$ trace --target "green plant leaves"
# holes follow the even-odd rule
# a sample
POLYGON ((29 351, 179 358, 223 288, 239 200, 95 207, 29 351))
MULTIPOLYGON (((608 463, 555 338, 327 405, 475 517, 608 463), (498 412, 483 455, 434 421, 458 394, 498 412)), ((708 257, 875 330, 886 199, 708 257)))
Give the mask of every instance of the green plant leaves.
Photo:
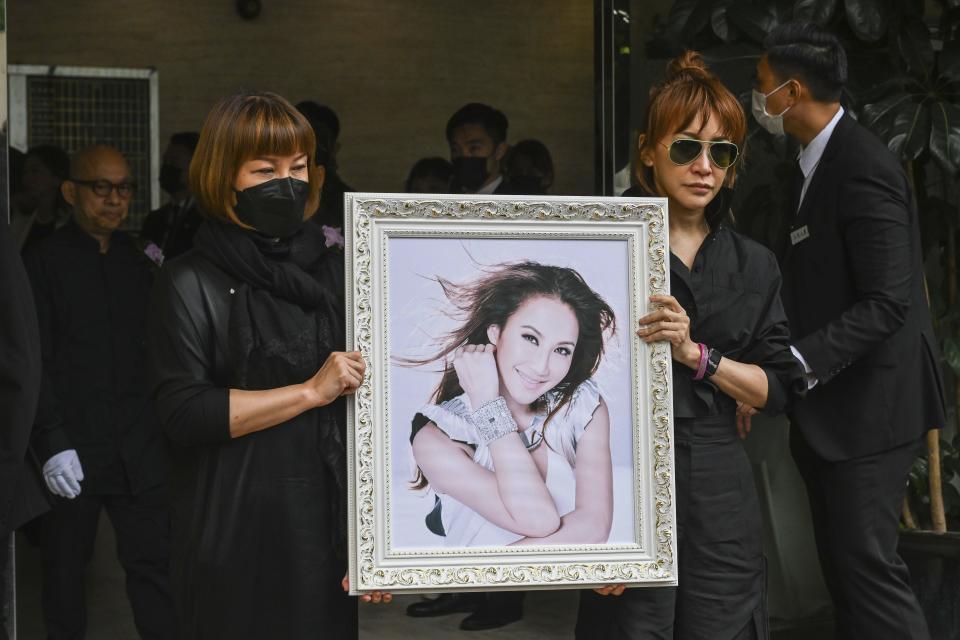
POLYGON ((736 0, 717 0, 711 14, 711 24, 714 34, 723 41, 727 43, 731 42, 738 37, 739 32, 729 21, 727 17, 727 8, 736 0))
POLYGON ((838 0, 797 0, 793 9, 793 19, 799 21, 812 22, 823 27, 832 20, 836 12, 838 0))
POLYGON ((940 77, 947 81, 954 82, 960 81, 960 41, 952 41, 944 44, 943 48, 939 55, 938 68, 940 77))
POLYGON ((931 120, 930 151, 933 157, 947 174, 954 176, 960 173, 960 105, 940 100, 931 105, 931 120))
POLYGON ((886 137, 888 148, 903 161, 916 160, 926 148, 931 128, 930 110, 922 103, 911 102, 901 106, 894 118, 886 137))
POLYGON ((930 108, 926 103, 915 100, 915 96, 907 93, 899 92, 885 98, 879 102, 867 105, 863 110, 865 124, 885 142, 890 150, 903 162, 917 159, 925 150, 929 141, 931 132, 931 115, 930 108))
POLYGON ((885 5, 881 0, 844 0, 844 4, 848 22, 857 37, 866 42, 877 42, 887 33, 888 17, 885 5))
POLYGON ((680 38, 684 43, 689 42, 704 29, 710 20, 712 3, 708 0, 676 0, 672 6, 667 19, 668 29, 674 36, 680 38))
POLYGON ((944 359, 956 375, 960 375, 960 341, 954 337, 945 337, 942 342, 942 351, 944 359))
POLYGON ((929 30, 921 18, 907 21, 897 35, 896 44, 901 57, 905 63, 908 73, 916 77, 925 79, 930 76, 934 63, 934 53, 929 30))
POLYGON ((885 140, 887 139, 883 125, 887 118, 893 118, 899 108, 905 103, 911 100, 910 94, 898 92, 894 94, 889 95, 878 102, 866 105, 863 109, 864 121, 866 125, 872 129, 885 140))
POLYGON ((738 2, 728 7, 726 11, 726 19, 750 39, 758 43, 763 43, 767 36, 779 23, 776 9, 773 5, 758 6, 742 2, 738 2))

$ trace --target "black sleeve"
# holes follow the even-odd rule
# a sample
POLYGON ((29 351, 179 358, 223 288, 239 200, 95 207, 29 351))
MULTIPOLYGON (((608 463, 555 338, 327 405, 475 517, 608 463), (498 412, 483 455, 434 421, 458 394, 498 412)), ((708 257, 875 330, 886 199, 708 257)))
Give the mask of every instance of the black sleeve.
POLYGON ((766 272, 771 275, 771 281, 768 287, 763 311, 760 316, 753 331, 749 345, 740 356, 742 362, 759 365, 763 370, 768 380, 768 397, 763 412, 772 415, 782 413, 787 407, 791 390, 803 388, 804 383, 802 366, 793 355, 790 349, 790 336, 788 322, 781 302, 780 293, 782 278, 775 258, 771 252, 768 257, 766 272))
POLYGON ((840 211, 842 232, 857 302, 819 330, 798 340, 795 345, 821 383, 826 383, 844 368, 862 357, 903 326, 909 307, 914 262, 912 257, 910 208, 904 177, 889 170, 883 171, 878 168, 878 172, 851 177, 843 186, 840 211))
POLYGON ((40 340, 42 360, 42 369, 40 391, 33 431, 31 437, 31 445, 41 466, 52 456, 62 451, 74 448, 64 428, 61 405, 53 379, 53 370, 56 360, 56 342, 57 328, 54 295, 51 284, 52 272, 41 248, 35 248, 25 256, 25 264, 32 288, 40 340))
POLYGON ((412 444, 415 437, 419 431, 423 429, 426 425, 430 423, 430 419, 420 413, 416 413, 412 421, 411 434, 409 440, 411 444, 412 444))
MULTIPOLYGON (((148 325, 148 354, 151 368, 156 408, 165 432, 170 440, 182 446, 197 446, 230 441, 229 416, 229 389, 218 386, 211 381, 215 346, 213 342, 213 331, 200 303, 191 308, 186 302, 184 293, 171 276, 169 269, 161 269, 152 293, 148 325)), ((196 277, 191 273, 181 273, 180 283, 185 285, 196 277)))
POLYGON ((0 507, 9 503, 10 496, 3 495, 5 489, 13 489, 16 485, 12 476, 18 472, 25 457, 35 417, 41 382, 41 348, 34 303, 30 285, 16 245, 5 222, 0 221, 0 417, 0 507))

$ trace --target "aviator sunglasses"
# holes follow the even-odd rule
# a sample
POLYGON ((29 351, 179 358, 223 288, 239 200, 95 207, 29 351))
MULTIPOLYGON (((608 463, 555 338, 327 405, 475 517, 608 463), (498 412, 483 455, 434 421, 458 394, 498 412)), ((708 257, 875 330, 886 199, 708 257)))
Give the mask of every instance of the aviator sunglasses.
POLYGON ((708 146, 708 155, 712 163, 720 169, 726 169, 732 166, 737 160, 739 151, 736 144, 726 141, 707 141, 689 138, 678 138, 669 145, 664 145, 668 150, 669 157, 672 162, 680 166, 689 164, 698 158, 703 152, 704 145, 708 146))

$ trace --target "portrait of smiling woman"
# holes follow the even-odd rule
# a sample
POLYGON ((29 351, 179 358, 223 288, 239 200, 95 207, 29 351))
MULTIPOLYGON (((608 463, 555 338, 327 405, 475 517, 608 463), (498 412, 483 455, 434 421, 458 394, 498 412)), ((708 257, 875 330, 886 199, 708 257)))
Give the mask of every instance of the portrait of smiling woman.
POLYGON ((610 412, 594 376, 604 355, 605 340, 615 333, 615 312, 574 269, 526 261, 484 267, 476 279, 460 284, 437 276, 437 280, 460 325, 447 334, 439 351, 425 358, 406 360, 407 365, 444 364, 441 380, 430 398, 413 418, 410 440, 417 468, 412 488, 433 490, 436 504, 425 520, 426 527, 451 547, 604 543, 610 535, 613 518, 613 479, 610 439, 610 412))

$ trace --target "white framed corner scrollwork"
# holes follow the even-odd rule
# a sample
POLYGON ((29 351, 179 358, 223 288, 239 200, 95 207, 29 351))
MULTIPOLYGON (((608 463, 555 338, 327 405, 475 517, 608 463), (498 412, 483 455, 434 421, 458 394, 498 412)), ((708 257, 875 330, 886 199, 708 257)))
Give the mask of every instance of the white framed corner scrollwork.
POLYGON ((665 199, 348 193, 345 197, 347 346, 362 353, 367 368, 364 380, 348 404, 350 592, 423 592, 584 587, 618 583, 636 586, 674 585, 677 579, 670 351, 667 343, 646 344, 635 335, 638 319, 651 309, 650 296, 669 293, 668 211, 665 199))

